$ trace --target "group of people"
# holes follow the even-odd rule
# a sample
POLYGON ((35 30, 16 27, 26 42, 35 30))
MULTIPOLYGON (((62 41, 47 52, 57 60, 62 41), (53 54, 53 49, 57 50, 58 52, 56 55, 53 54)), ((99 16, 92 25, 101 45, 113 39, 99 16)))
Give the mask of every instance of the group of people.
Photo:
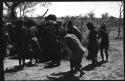
MULTIPOLYGON (((89 34, 87 38, 88 42, 87 46, 88 52, 87 60, 88 58, 88 60, 92 60, 92 64, 96 64, 97 62, 97 55, 100 49, 101 56, 102 58, 102 62, 107 62, 108 60, 108 55, 109 41, 108 31, 107 31, 105 23, 98 29, 94 26, 92 22, 89 22, 86 24, 88 29, 89 29, 89 34), (104 57, 103 52, 105 52, 106 60, 104 60, 104 57)), ((64 23, 64 26, 63 26, 65 30, 65 32, 69 34, 73 34, 78 38, 81 43, 83 43, 82 34, 78 28, 74 26, 72 21, 70 20, 66 23, 64 23)))
MULTIPOLYGON (((75 67, 75 70, 79 70, 81 73, 81 75, 84 74, 81 70, 80 68, 81 66, 81 64, 80 64, 82 60, 84 53, 85 55, 85 49, 83 45, 82 47, 82 39, 83 41, 82 36, 82 34, 77 27, 74 26, 72 21, 70 19, 69 21, 63 24, 63 29, 65 32, 64 36, 63 39, 64 37, 64 42, 69 54, 70 54, 70 60, 71 72, 73 72, 73 67, 75 67)), ((98 53, 100 49, 102 60, 102 62, 107 62, 108 60, 108 54, 109 42, 108 33, 106 29, 106 25, 105 24, 98 29, 91 23, 93 22, 89 22, 88 21, 87 26, 89 30, 88 41, 87 47, 88 53, 87 59, 92 61, 93 66, 94 65, 98 62, 97 59, 98 53), (104 57, 103 52, 105 52, 106 60, 104 60, 104 57)), ((50 19, 49 21, 56 21, 56 16, 54 15, 49 15, 50 19), (52 18, 53 17, 55 18, 52 18)), ((58 56, 60 56, 58 51, 57 57, 58 56)), ((58 65, 60 62, 60 60, 58 60, 58 65)), ((61 25, 60 26, 61 28, 61 25)))
POLYGON ((102 60, 102 62, 104 62, 104 58, 103 51, 105 51, 106 59, 105 61, 108 61, 108 54, 109 42, 109 38, 108 33, 106 29, 106 25, 104 25, 101 27, 100 28, 98 31, 97 28, 95 28, 93 24, 90 22, 89 23, 88 21, 87 26, 90 31, 88 37, 88 47, 87 45, 88 51, 88 55, 87 59, 91 59, 92 60, 92 64, 98 63, 97 62, 97 55, 100 49, 102 60))
POLYGON ((45 18, 45 23, 41 25, 40 25, 39 29, 40 27, 39 32, 41 34, 39 34, 42 39, 40 42, 41 42, 42 49, 44 50, 43 54, 44 58, 48 61, 49 60, 51 61, 50 66, 59 66, 60 64, 60 60, 61 46, 60 40, 61 36, 61 34, 60 34, 62 30, 61 29, 61 24, 62 24, 59 20, 58 22, 55 15, 50 15, 46 17, 45 18))
MULTIPOLYGON (((28 33, 32 34, 30 38, 25 35, 22 36, 23 33, 21 29, 20 29, 22 26, 22 21, 18 21, 16 24, 15 33, 17 34, 15 35, 17 40, 15 41, 18 41, 17 46, 18 47, 22 46, 22 43, 19 42, 23 41, 25 42, 22 38, 26 37, 25 38, 26 41, 30 39, 31 41, 30 41, 32 45, 31 44, 33 50, 39 53, 40 53, 37 57, 37 58, 40 57, 48 59, 46 60, 51 60, 51 61, 50 65, 54 65, 58 66, 60 65, 61 55, 64 50, 62 46, 64 46, 65 45, 67 49, 70 54, 70 57, 71 71, 73 71, 73 67, 74 67, 82 73, 80 74, 85 74, 80 70, 81 64, 81 62, 83 54, 85 54, 85 48, 82 44, 84 39, 82 39, 82 34, 78 28, 74 26, 72 21, 70 20, 63 24, 62 23, 61 21, 57 21, 57 19, 55 15, 52 14, 46 17, 45 18, 45 23, 38 26, 37 24, 37 30, 38 29, 35 33, 31 31, 31 32, 27 31, 27 33, 30 32, 28 33), (61 43, 65 43, 64 45, 61 43), (38 51, 42 49, 42 51, 38 51), (29 39, 27 39, 28 37, 29 39)), ((91 60, 93 65, 97 63, 97 56, 100 49, 102 60, 102 62, 107 62, 108 60, 108 54, 109 42, 108 33, 106 29, 106 25, 101 26, 99 30, 91 23, 93 22, 89 22, 86 24, 89 30, 89 34, 87 38, 88 40, 87 48, 88 52, 88 55, 86 59, 91 60), (106 60, 104 60, 103 50, 104 51, 105 51, 106 56, 106 60)), ((36 24, 34 22, 32 25, 30 20, 29 22, 27 22, 26 26, 31 27, 31 29, 32 31, 32 27, 36 26, 36 24)), ((18 49, 20 52, 20 54, 19 54, 21 58, 25 58, 26 57, 22 57, 22 54, 26 56, 28 55, 21 53, 23 52, 22 49, 18 48, 15 49, 18 49)), ((24 50, 26 49, 31 50, 26 47, 25 46, 24 50)), ((28 46, 28 44, 26 45, 28 46)))
MULTIPOLYGON (((88 54, 87 58, 85 58, 92 61, 92 64, 93 66, 97 64, 98 62, 97 58, 99 50, 100 50, 101 54, 102 61, 101 61, 102 63, 107 62, 108 62, 108 54, 109 42, 109 38, 108 33, 106 29, 106 25, 101 26, 100 29, 98 29, 95 27, 94 26, 91 22, 88 22, 87 24, 88 30, 89 28, 88 42, 87 46, 88 54), (106 60, 104 60, 104 57, 103 52, 105 52, 106 60)), ((83 45, 81 44, 83 43, 82 40, 82 35, 81 35, 79 30, 77 29, 72 25, 71 26, 67 26, 71 28, 67 31, 71 31, 66 33, 68 33, 69 34, 65 36, 66 45, 68 46, 69 53, 71 54, 70 61, 71 72, 73 75, 76 70, 80 71, 81 75, 80 73, 80 76, 84 74, 84 72, 79 68, 81 68, 81 64, 83 56, 85 53, 85 49, 83 45), (73 66, 76 69, 74 70, 73 71, 73 66), (73 31, 74 30, 74 32, 71 32, 73 33, 70 32, 73 31)), ((72 24, 74 23, 69 23, 72 24)))

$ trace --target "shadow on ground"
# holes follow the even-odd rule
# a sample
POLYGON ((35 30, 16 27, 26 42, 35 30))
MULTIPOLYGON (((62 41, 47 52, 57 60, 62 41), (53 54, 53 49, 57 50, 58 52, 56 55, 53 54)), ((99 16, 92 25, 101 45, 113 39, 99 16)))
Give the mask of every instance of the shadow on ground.
POLYGON ((20 66, 15 66, 11 68, 5 70, 4 72, 7 73, 17 72, 18 71, 23 70, 24 66, 29 67, 36 66, 38 65, 33 64, 29 64, 27 63, 23 66, 24 65, 20 66))
POLYGON ((79 80, 79 78, 75 76, 72 76, 70 72, 70 71, 66 72, 62 72, 58 73, 53 73, 49 76, 46 77, 50 80, 79 80))
MULTIPOLYGON (((72 76, 70 71, 66 72, 62 72, 58 73, 53 73, 50 75, 46 77, 50 80, 79 80, 79 77, 73 76, 72 76)), ((89 64, 82 68, 82 70, 87 71, 93 70, 97 67, 99 67, 104 63, 106 62, 99 62, 97 63, 93 65, 94 64, 89 64)))
POLYGON ((43 67, 47 69, 48 68, 53 68, 58 66, 56 65, 45 65, 47 66, 43 67))
POLYGON ((23 66, 14 66, 14 68, 7 69, 3 72, 7 73, 10 73, 19 71, 23 69, 23 66))
POLYGON ((93 70, 97 67, 99 67, 104 63, 106 62, 98 62, 95 64, 89 64, 82 68, 82 70, 87 71, 93 70))
POLYGON ((44 68, 48 69, 46 68, 52 68, 60 66, 60 64, 56 64, 52 62, 46 62, 46 66, 44 68))
POLYGON ((25 64, 25 66, 29 67, 38 66, 35 64, 33 64, 29 62, 25 64))

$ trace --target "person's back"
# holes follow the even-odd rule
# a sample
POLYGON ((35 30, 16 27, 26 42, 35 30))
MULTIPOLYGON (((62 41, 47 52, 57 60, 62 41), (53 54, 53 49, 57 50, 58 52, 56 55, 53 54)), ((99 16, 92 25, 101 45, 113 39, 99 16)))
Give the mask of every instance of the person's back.
POLYGON ((98 36, 98 32, 95 30, 90 30, 88 38, 90 41, 94 41, 97 40, 98 36))
POLYGON ((88 51, 88 55, 87 59, 90 60, 92 60, 92 64, 95 64, 97 61, 97 56, 99 49, 99 44, 98 35, 99 33, 98 32, 91 22, 89 22, 88 21, 87 26, 90 31, 88 37, 88 47, 87 45, 88 51))
POLYGON ((71 54, 71 59, 79 59, 77 58, 82 57, 85 52, 85 49, 82 45, 78 38, 73 34, 67 34, 64 39, 66 44, 67 44, 68 48, 71 50, 72 56, 71 54))
POLYGON ((67 23, 67 27, 68 27, 67 33, 76 35, 79 39, 81 41, 82 39, 82 35, 79 29, 73 25, 73 22, 69 20, 67 23))
MULTIPOLYGON (((94 49, 99 48, 97 47, 98 45, 98 35, 99 35, 98 31, 94 28, 93 28, 91 29, 90 29, 88 37, 88 49, 91 49, 89 50, 94 49)), ((91 27, 93 27, 92 25, 91 27)))
POLYGON ((70 56, 70 62, 71 74, 73 72, 73 68, 74 66, 75 70, 79 70, 81 74, 80 75, 80 76, 84 74, 84 72, 79 68, 82 67, 81 64, 84 53, 85 55, 86 50, 82 45, 78 38, 76 38, 78 37, 73 34, 67 34, 64 38, 64 42, 69 52, 70 56))

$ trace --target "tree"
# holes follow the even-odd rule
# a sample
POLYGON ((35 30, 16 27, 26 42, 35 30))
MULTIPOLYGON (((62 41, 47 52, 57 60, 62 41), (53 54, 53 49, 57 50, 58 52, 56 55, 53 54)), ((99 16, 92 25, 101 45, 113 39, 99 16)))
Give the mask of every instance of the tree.
POLYGON ((16 18, 16 9, 18 5, 22 3, 23 2, 19 0, 15 2, 4 2, 5 4, 8 8, 8 13, 10 17, 10 19, 15 20, 16 18))
MULTIPOLYGON (((46 7, 51 4, 48 2, 24 2, 19 5, 20 11, 20 16, 23 17, 24 17, 25 14, 31 12, 33 12, 35 10, 35 6, 38 4, 40 4, 40 6, 46 7), (22 16, 21 14, 22 12, 22 16)), ((47 9, 46 14, 48 10, 49 9, 47 9)))
MULTIPOLYGON (((0 47, 0 77, 1 81, 5 81, 4 72, 4 71, 3 64, 4 66, 3 62, 5 51, 5 47, 6 47, 4 43, 3 36, 3 30, 2 32, 3 27, 2 18, 3 14, 4 13, 0 12, 1 19, 0 20, 1 24, 0 25, 0 44, 1 42, 0 47)), ((4 2, 0 1, 0 10, 3 10, 3 3, 4 2)))
POLYGON ((9 11, 10 19, 15 20, 17 18, 16 13, 17 15, 16 10, 18 8, 20 8, 20 13, 22 11, 23 14, 22 15, 20 14, 22 16, 24 16, 25 13, 30 12, 35 10, 34 6, 35 7, 37 4, 41 4, 40 5, 45 7, 49 5, 47 4, 51 4, 48 2, 25 2, 18 0, 19 1, 11 2, 4 2, 7 7, 8 7, 9 11))
POLYGON ((94 10, 90 12, 86 15, 93 21, 95 17, 94 11, 93 13, 94 10))
POLYGON ((82 33, 83 31, 84 33, 85 29, 84 25, 87 19, 87 16, 84 16, 84 17, 81 15, 79 15, 80 23, 80 29, 82 33))
POLYGON ((120 7, 119 14, 120 12, 119 17, 119 25, 117 38, 119 39, 120 34, 120 30, 121 26, 120 27, 121 23, 121 15, 124 9, 122 9, 122 8, 124 4, 124 2, 122 0, 120 7))
POLYGON ((101 15, 102 20, 103 19, 107 17, 109 17, 109 13, 105 13, 101 15))
POLYGON ((113 16, 110 16, 109 19, 109 26, 112 27, 117 26, 117 18, 113 16))

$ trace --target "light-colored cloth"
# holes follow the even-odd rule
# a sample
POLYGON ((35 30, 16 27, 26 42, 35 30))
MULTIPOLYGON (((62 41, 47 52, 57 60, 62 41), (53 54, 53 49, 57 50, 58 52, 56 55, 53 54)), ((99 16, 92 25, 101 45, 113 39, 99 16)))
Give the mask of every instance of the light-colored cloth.
POLYGON ((70 55, 70 59, 74 60, 79 59, 83 57, 83 54, 85 54, 86 50, 82 45, 78 38, 73 34, 67 34, 64 39, 65 42, 70 51, 71 57, 70 55))

